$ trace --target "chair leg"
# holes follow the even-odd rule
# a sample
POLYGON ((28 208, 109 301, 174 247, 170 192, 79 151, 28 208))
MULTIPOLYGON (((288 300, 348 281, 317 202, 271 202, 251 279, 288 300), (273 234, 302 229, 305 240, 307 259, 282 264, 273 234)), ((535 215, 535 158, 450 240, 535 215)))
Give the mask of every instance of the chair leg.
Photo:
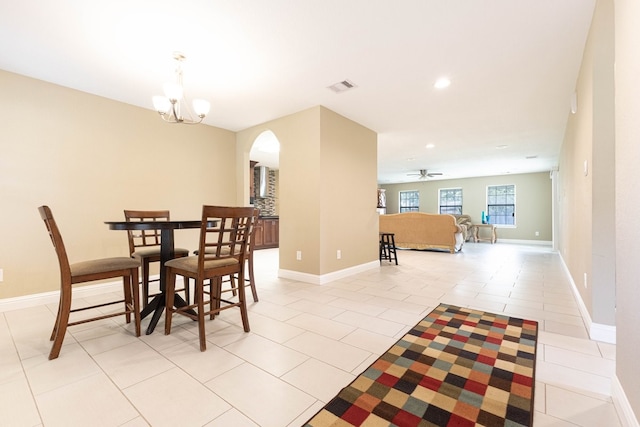
POLYGON ((169 267, 166 272, 167 278, 165 292, 165 308, 166 312, 165 317, 165 335, 169 335, 171 331, 171 325, 172 317, 174 310, 175 282, 176 278, 176 274, 169 267))
POLYGON ((198 289, 197 285, 196 284, 197 280, 194 279, 194 283, 193 298, 193 304, 197 304, 196 303, 198 299, 198 296, 200 292, 203 292, 203 289, 198 289))
POLYGON ((231 288, 233 297, 237 295, 236 284, 236 276, 232 274, 232 275, 229 276, 229 281, 231 288))
POLYGON ((54 341, 48 358, 51 360, 56 359, 59 355, 66 332, 68 324, 71 307, 71 300, 72 300, 70 291, 61 291, 61 295, 60 304, 58 312, 57 324, 54 328, 55 333, 55 337, 52 337, 54 341))
POLYGON ((215 305, 212 305, 212 310, 215 310, 215 313, 211 316, 212 320, 216 315, 220 314, 221 303, 222 297, 222 293, 223 277, 219 276, 211 280, 215 280, 216 287, 215 288, 215 293, 211 295, 215 295, 215 305))
POLYGON ((204 306, 204 296, 203 298, 204 290, 204 281, 201 279, 196 279, 195 282, 196 282, 197 296, 196 295, 197 303, 198 327, 199 335, 200 351, 206 351, 206 338, 204 318, 205 313, 204 306))
MULTIPOLYGON (((245 286, 239 286, 238 291, 238 296, 240 307, 241 315, 243 326, 245 332, 249 332, 250 330, 248 314, 246 302, 246 297, 245 286)), ((244 283, 244 274, 242 269, 239 275, 239 279, 240 283, 244 283)))
POLYGON ((143 257, 141 265, 142 285, 142 291, 143 307, 147 307, 149 300, 149 263, 147 259, 143 257))
POLYGON ((217 285, 218 283, 215 277, 209 280, 209 320, 213 320, 214 317, 217 317, 213 311, 216 307, 215 302, 218 298, 218 290, 217 292, 218 287, 217 285))
POLYGON ((190 285, 189 278, 185 276, 183 277, 184 287, 185 300, 187 304, 188 306, 191 300, 190 297, 190 285))
POLYGON ((57 333, 60 322, 61 312, 63 305, 63 293, 61 290, 59 297, 58 312, 57 310, 56 318, 52 332, 50 336, 50 341, 53 341, 57 333))
POLYGON ((253 263, 253 253, 252 251, 249 255, 248 260, 248 265, 249 281, 252 292, 253 300, 254 302, 258 302, 258 297, 255 282, 253 263))
POLYGON ((130 286, 132 291, 133 299, 133 305, 132 307, 134 315, 134 319, 136 336, 139 337, 141 332, 141 324, 140 303, 138 269, 136 268, 131 271, 131 275, 129 279, 130 286))
POLYGON ((128 275, 123 275, 122 280, 123 284, 124 302, 124 306, 126 323, 129 324, 131 321, 131 311, 133 307, 132 286, 130 282, 131 278, 131 270, 128 275))
POLYGON ((220 303, 222 282, 222 277, 216 277, 209 279, 209 319, 213 320, 218 313, 216 310, 220 307, 220 303))

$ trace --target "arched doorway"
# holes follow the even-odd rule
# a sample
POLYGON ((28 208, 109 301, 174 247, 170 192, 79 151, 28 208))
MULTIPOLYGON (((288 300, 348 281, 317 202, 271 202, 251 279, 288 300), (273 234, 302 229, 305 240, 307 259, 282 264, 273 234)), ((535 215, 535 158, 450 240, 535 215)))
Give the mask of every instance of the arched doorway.
POLYGON ((253 182, 252 186, 254 190, 251 199, 253 206, 260 209, 260 218, 257 225, 255 241, 255 249, 279 248, 279 226, 280 222, 279 213, 279 158, 280 144, 273 131, 267 130, 259 134, 253 142, 250 154, 251 175, 253 182))
POLYGON ((255 207, 259 208, 264 216, 278 216, 279 207, 278 198, 279 159, 280 143, 275 134, 270 130, 265 130, 257 136, 252 145, 250 152, 250 159, 252 167, 254 193, 249 196, 251 196, 255 207))

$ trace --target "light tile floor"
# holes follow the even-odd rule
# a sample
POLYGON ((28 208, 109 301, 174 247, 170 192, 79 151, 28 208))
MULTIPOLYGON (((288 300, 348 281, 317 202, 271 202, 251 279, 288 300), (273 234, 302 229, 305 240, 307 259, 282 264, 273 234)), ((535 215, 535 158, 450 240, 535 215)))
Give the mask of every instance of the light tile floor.
POLYGON ((441 301, 540 321, 534 426, 620 426, 610 395, 615 366, 615 346, 589 340, 559 256, 548 248, 500 243, 493 245, 486 243, 466 243, 461 253, 398 251, 400 266, 389 264, 322 286, 277 278, 278 250, 255 251, 255 264, 260 302, 250 304, 251 333, 243 333, 238 312, 230 310, 206 325, 209 345, 206 352, 199 352, 196 325, 187 319, 176 318, 171 335, 164 336, 162 320, 153 334, 135 338, 131 326, 112 319, 71 327, 58 360, 47 361, 56 305, 43 305, 17 311, 0 312, 0 424, 4 426, 300 426, 441 301))

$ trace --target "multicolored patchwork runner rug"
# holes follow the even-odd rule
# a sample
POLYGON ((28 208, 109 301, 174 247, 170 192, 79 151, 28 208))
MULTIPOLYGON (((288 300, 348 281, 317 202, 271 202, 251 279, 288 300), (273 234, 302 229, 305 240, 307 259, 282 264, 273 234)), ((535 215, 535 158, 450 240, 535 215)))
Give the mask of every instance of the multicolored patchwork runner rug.
POLYGON ((304 425, 309 427, 340 426, 461 426, 506 426, 513 427, 533 425, 534 379, 538 322, 448 305, 441 304, 410 331, 304 425))

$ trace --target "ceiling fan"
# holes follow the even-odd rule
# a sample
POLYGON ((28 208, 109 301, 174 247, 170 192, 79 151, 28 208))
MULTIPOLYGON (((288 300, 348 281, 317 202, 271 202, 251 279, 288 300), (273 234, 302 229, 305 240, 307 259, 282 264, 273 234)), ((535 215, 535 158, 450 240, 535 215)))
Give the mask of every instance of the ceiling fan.
POLYGON ((434 172, 430 172, 429 173, 427 169, 421 169, 420 168, 419 173, 411 173, 406 175, 409 176, 418 176, 420 180, 425 179, 427 179, 434 176, 438 176, 442 175, 442 173, 434 172))

